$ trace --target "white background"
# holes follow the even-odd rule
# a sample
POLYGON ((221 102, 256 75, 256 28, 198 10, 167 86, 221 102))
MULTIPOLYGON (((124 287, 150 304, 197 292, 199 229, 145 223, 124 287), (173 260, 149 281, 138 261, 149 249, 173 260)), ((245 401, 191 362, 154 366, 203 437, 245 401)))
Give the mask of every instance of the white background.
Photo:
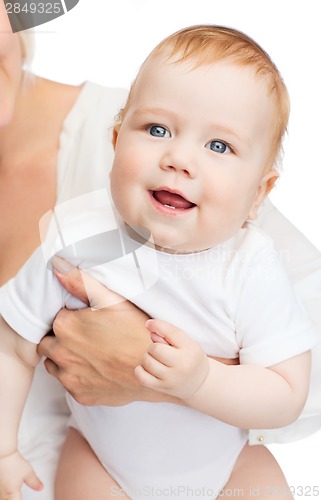
MULTIPOLYGON (((320 118, 321 114, 320 27, 319 0, 188 0, 115 0, 80 0, 79 4, 69 13, 58 19, 35 29, 37 43, 33 69, 39 75, 66 83, 77 84, 87 79, 111 86, 129 87, 140 65, 149 52, 162 38, 181 27, 201 23, 223 24, 243 30, 263 46, 280 69, 289 90, 292 106, 288 137, 285 143, 284 172, 271 198, 281 211, 321 250, 321 235, 319 218, 321 213, 320 173, 321 167, 320 159, 321 133, 320 118)), ((318 486, 321 498, 321 432, 309 438, 289 445, 278 445, 272 447, 291 485, 307 487, 318 486)), ((302 494, 298 489, 296 499, 302 498, 302 494)))

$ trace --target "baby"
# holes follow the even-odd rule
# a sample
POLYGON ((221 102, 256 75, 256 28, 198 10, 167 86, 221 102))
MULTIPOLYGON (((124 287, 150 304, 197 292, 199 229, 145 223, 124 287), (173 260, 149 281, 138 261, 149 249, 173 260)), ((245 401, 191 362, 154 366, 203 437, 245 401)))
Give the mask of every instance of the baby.
MULTIPOLYGON (((85 407, 67 395, 72 414, 71 426, 86 439, 106 473, 117 482, 107 492, 102 488, 100 498, 111 498, 121 493, 135 500, 145 496, 150 499, 202 491, 205 498, 216 498, 227 481, 237 458, 247 441, 247 428, 275 428, 289 424, 299 416, 307 396, 310 370, 310 350, 319 341, 294 293, 269 238, 253 225, 259 206, 278 178, 276 165, 288 119, 289 107, 288 94, 279 72, 266 53, 249 37, 233 29, 215 26, 195 26, 174 33, 155 48, 140 69, 114 130, 115 157, 110 177, 111 194, 119 217, 119 232, 140 249, 135 252, 141 278, 153 275, 157 263, 157 280, 147 289, 136 284, 137 267, 129 255, 93 267, 89 272, 119 295, 128 298, 155 319, 147 323, 153 342, 135 372, 142 385, 178 398, 182 404, 138 402, 119 407, 85 407), (209 357, 240 358, 240 366, 227 366, 209 357)), ((0 416, 0 498, 18 492, 23 482, 36 489, 42 484, 17 450, 17 433, 20 417, 38 358, 35 345, 48 331, 57 312, 68 303, 69 298, 45 263, 40 248, 3 291, 1 334, 1 404, 6 410, 0 416)), ((74 477, 77 471, 59 476, 61 498, 72 498, 74 477)), ((81 269, 90 255, 74 261, 81 269)), ((94 481, 88 468, 88 482, 94 481)))

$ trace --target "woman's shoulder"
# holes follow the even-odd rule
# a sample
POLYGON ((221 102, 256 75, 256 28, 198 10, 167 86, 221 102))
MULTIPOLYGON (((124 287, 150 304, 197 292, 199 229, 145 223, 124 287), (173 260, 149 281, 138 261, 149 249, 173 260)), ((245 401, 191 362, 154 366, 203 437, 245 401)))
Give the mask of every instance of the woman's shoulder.
POLYGON ((115 121, 115 117, 123 106, 126 100, 128 91, 118 88, 107 87, 91 82, 85 82, 82 86, 77 99, 64 122, 59 141, 60 146, 57 167, 58 189, 58 201, 61 202, 89 191, 99 189, 108 185, 108 172, 112 164, 114 152, 111 137, 111 132, 115 121))
POLYGON ((112 87, 108 87, 92 82, 88 81, 83 83, 77 100, 75 103, 74 110, 79 110, 87 113, 90 109, 96 115, 100 113, 106 113, 106 110, 110 110, 110 112, 119 112, 120 108, 124 106, 128 91, 127 89, 112 87))

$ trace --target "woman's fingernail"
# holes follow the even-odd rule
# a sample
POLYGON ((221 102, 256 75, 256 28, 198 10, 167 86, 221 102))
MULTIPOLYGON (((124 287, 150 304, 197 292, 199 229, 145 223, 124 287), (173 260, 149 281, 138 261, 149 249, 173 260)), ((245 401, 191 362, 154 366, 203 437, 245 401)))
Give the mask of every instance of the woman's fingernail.
POLYGON ((73 267, 69 262, 62 258, 57 256, 56 256, 51 260, 51 264, 54 270, 62 274, 65 274, 69 272, 73 269, 73 267))

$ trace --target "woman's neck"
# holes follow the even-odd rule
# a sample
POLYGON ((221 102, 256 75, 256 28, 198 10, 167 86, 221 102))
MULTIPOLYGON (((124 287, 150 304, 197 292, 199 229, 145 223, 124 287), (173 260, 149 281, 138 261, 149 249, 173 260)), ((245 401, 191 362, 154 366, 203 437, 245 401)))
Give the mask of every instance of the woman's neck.
POLYGON ((35 82, 25 89, 21 89, 17 96, 16 105, 12 119, 6 127, 0 130, 0 212, 2 217, 0 225, 0 285, 4 283, 16 273, 35 248, 40 244, 39 227, 39 221, 43 215, 54 206, 56 200, 57 180, 57 156, 59 149, 59 139, 64 122, 79 94, 81 87, 73 87, 48 81, 41 78, 35 78, 35 82))
POLYGON ((34 161, 42 161, 44 156, 50 151, 58 150, 59 144, 59 138, 64 121, 78 96, 81 88, 62 84, 44 79, 43 77, 23 78, 17 94, 16 103, 11 122, 4 128, 0 130, 0 172, 6 171, 15 172, 34 161))

